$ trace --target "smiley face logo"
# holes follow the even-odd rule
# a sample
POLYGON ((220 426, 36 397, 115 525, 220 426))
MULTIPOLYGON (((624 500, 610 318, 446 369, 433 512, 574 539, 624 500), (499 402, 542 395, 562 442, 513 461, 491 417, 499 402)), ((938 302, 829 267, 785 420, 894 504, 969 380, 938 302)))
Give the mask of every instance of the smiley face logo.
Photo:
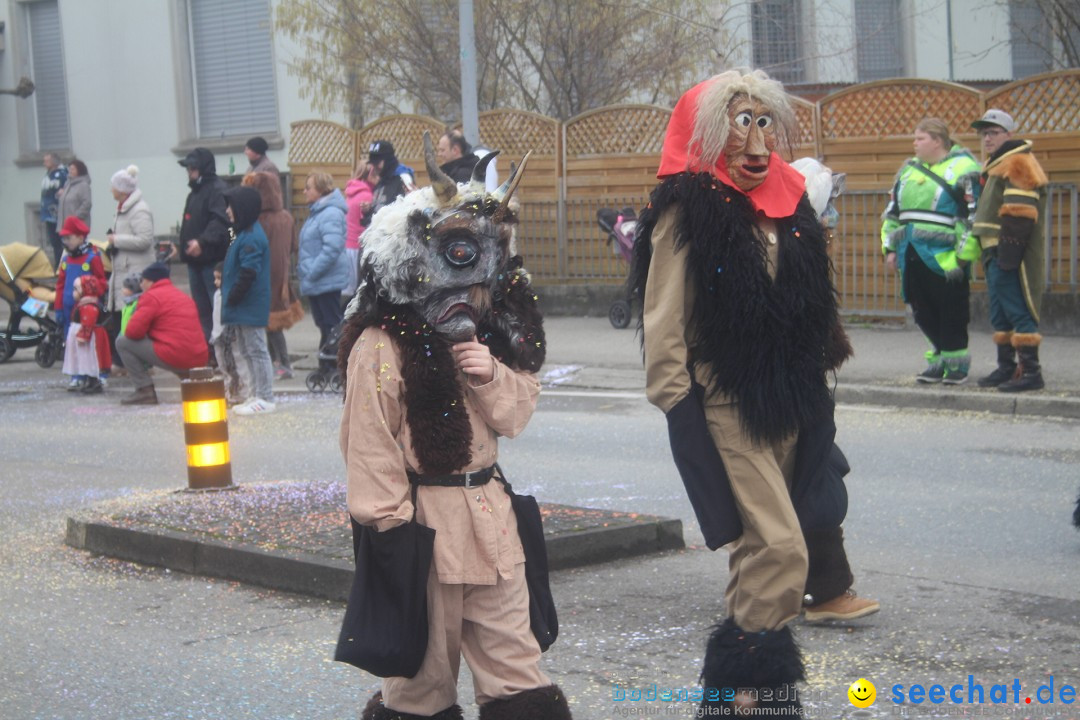
POLYGON ((858 708, 866 708, 872 705, 876 699, 876 689, 874 685, 863 677, 852 683, 848 690, 848 697, 852 705, 858 708))

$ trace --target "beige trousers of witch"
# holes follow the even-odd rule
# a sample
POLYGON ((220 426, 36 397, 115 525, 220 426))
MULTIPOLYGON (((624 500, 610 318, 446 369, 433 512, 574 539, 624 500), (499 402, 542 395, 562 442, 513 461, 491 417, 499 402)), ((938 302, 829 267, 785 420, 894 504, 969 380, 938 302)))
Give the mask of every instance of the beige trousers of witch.
POLYGON ((425 716, 435 714, 457 702, 457 681, 462 653, 473 675, 476 702, 481 705, 492 700, 506 698, 524 691, 551 685, 551 681, 539 668, 541 651, 530 627, 528 590, 525 580, 524 563, 518 563, 511 579, 499 577, 494 585, 443 584, 439 582, 433 568, 427 585, 429 636, 425 658, 417 675, 412 678, 385 678, 382 688, 384 706, 393 710, 425 716))
POLYGON ((706 402, 705 412, 710 434, 715 442, 729 478, 743 526, 743 536, 729 545, 729 581, 725 596, 728 613, 740 628, 752 632, 777 629, 799 615, 808 571, 808 554, 801 528, 790 498, 790 485, 795 463, 796 434, 772 445, 755 444, 741 428, 736 403, 712 404, 706 402))

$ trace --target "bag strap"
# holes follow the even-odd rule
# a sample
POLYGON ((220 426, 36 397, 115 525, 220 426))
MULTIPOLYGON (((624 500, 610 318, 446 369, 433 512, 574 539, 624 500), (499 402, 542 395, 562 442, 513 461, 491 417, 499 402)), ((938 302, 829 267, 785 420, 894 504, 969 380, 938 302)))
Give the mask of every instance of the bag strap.
POLYGON ((503 485, 506 491, 509 496, 514 496, 513 488, 506 478, 504 473, 497 462, 493 466, 496 472, 496 477, 503 485))
POLYGON ((417 510, 418 484, 410 481, 411 494, 411 498, 414 509, 413 517, 409 522, 414 524, 418 522, 416 516, 417 510))
POLYGON ((958 209, 958 216, 964 218, 968 217, 968 206, 966 200, 962 191, 958 188, 949 184, 946 180, 921 163, 913 159, 908 161, 908 165, 921 172, 940 186, 946 191, 956 204, 958 209))

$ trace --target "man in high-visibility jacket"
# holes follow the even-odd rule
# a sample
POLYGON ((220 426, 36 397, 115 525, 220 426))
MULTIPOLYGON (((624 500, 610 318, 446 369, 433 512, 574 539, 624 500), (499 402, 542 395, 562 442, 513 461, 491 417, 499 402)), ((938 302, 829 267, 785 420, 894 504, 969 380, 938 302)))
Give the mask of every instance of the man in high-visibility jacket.
POLYGON ((997 348, 997 369, 978 381, 979 387, 996 387, 1005 393, 1044 388, 1038 351, 1041 339, 1038 329, 1040 304, 1045 283, 1044 265, 1046 248, 1045 227, 1048 178, 1031 151, 1032 142, 1012 137, 1018 125, 1010 115, 999 109, 991 109, 971 125, 979 132, 987 158, 982 177, 983 186, 972 231, 981 245, 989 295, 991 323, 997 348))
POLYGON ((932 347, 925 353, 929 366, 915 379, 924 383, 960 384, 966 381, 970 364, 967 327, 969 320, 969 264, 979 258, 980 246, 968 235, 969 218, 974 215, 979 188, 979 164, 967 149, 952 143, 944 121, 928 117, 917 124, 914 136, 915 157, 907 161, 898 173, 883 219, 881 234, 883 253, 890 269, 901 273, 901 289, 904 300, 911 305, 916 323, 932 347))

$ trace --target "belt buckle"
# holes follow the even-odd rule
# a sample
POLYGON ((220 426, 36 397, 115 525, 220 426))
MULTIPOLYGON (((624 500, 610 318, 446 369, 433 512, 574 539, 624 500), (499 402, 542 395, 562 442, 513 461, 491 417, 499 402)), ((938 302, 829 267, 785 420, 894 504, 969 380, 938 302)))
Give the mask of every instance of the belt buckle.
POLYGON ((472 482, 472 476, 479 474, 479 471, 466 471, 464 474, 465 478, 465 482, 464 487, 469 488, 473 487, 472 482))

